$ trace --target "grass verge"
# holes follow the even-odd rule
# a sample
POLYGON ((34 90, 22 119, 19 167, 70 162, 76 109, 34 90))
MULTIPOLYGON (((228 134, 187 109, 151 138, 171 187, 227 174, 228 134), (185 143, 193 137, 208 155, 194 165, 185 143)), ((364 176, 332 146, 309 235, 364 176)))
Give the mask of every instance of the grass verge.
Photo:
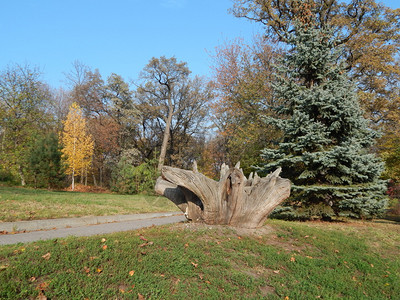
POLYGON ((108 194, 86 193, 59 191, 38 190, 32 189, 0 186, 0 222, 7 222, 25 220, 48 219, 68 217, 75 217, 95 215, 95 216, 140 213, 151 212, 177 211, 176 206, 170 201, 163 197, 144 195, 126 195, 108 194))
POLYGON ((0 299, 33 299, 39 296, 60 299, 282 299, 396 299, 400 293, 400 224, 366 223, 343 224, 286 222, 269 220, 264 228, 254 231, 233 229, 224 227, 189 224, 179 224, 101 236, 82 238, 72 238, 38 242, 24 245, 0 246, 0 299))

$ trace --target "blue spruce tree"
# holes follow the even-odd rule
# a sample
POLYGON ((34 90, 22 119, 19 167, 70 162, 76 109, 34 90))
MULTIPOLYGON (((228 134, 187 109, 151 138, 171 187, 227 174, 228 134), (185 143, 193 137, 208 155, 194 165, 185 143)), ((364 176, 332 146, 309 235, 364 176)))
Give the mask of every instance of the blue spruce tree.
POLYGON ((340 60, 340 48, 336 48, 334 35, 329 29, 313 27, 312 22, 304 23, 298 22, 288 42, 290 49, 278 68, 277 80, 274 84, 275 97, 285 104, 275 109, 283 117, 279 119, 269 118, 267 122, 274 125, 283 132, 283 138, 277 149, 264 149, 262 153, 265 164, 259 167, 261 171, 270 172, 282 166, 282 177, 288 178, 293 182, 292 195, 282 207, 276 209, 274 214, 285 218, 302 219, 320 218, 329 219, 335 216, 343 216, 359 218, 372 218, 384 212, 387 200, 385 196, 386 182, 379 179, 384 166, 369 150, 378 134, 370 129, 359 105, 355 89, 346 72, 344 62, 340 60))

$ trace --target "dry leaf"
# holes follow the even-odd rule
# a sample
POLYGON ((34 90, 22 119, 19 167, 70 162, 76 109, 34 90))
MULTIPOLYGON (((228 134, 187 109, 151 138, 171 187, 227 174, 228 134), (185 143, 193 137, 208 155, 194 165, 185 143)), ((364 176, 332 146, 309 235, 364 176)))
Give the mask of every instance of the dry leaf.
POLYGON ((208 281, 204 281, 206 282, 204 283, 211 284, 211 282, 207 280, 208 281))
POLYGON ((47 253, 41 257, 45 259, 45 260, 49 260, 51 256, 51 254, 50 253, 47 253))
POLYGON ((197 264, 193 262, 190 263, 196 268, 198 267, 198 264, 197 264))
POLYGON ((236 237, 240 240, 242 239, 240 236, 236 237))
POLYGON ((149 241, 147 239, 142 236, 139 237, 139 238, 144 241, 149 241))
POLYGON ((2 271, 8 268, 9 266, 9 264, 3 264, 5 265, 0 265, 0 271, 2 271))
POLYGON ((139 293, 138 294, 138 300, 145 300, 145 297, 139 293))
POLYGON ((139 247, 143 247, 152 245, 155 243, 151 242, 146 242, 148 243, 144 243, 140 245, 139 246, 139 247))
POLYGON ((312 259, 314 258, 310 256, 306 256, 307 258, 312 259))
POLYGON ((90 268, 89 268, 85 266, 84 269, 85 273, 89 273, 90 272, 90 268))
POLYGON ((292 256, 290 259, 291 262, 295 262, 296 261, 295 257, 292 256))
POLYGON ((39 292, 39 294, 37 298, 35 299, 40 300, 47 300, 47 297, 41 292, 39 292))
POLYGON ((106 240, 107 239, 103 238, 101 240, 102 243, 106 242, 106 240))
POLYGON ((187 243, 183 246, 186 248, 190 247, 189 246, 189 244, 187 243))
POLYGON ((102 248, 104 250, 105 250, 109 247, 107 245, 103 245, 102 248))
POLYGON ((274 270, 273 273, 278 274, 280 273, 280 270, 274 270))
POLYGON ((289 300, 290 299, 289 296, 287 296, 283 299, 285 300, 289 300))
POLYGON ((45 291, 48 287, 50 282, 43 282, 39 284, 36 288, 37 290, 41 291, 45 291))
POLYGON ((375 266, 372 264, 369 265, 373 268, 375 266))
POLYGON ((337 249, 333 252, 338 253, 339 253, 339 249, 338 251, 337 249))
POLYGON ((97 268, 96 272, 99 273, 103 272, 102 271, 102 269, 98 268, 97 268))
POLYGON ((135 272, 134 270, 131 270, 129 273, 130 276, 133 276, 135 272))
POLYGON ((31 282, 37 281, 36 280, 36 278, 32 276, 29 280, 31 282))

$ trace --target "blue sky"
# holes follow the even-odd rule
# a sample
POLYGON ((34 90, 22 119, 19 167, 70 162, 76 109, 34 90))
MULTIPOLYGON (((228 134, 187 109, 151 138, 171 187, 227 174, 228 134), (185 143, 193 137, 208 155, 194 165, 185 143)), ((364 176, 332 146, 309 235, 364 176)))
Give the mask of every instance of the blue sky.
MULTIPOLYGON (((244 19, 238 19, 227 12, 232 6, 232 2, 228 0, 69 0, 1 0, 0 19, 0 39, 2 43, 0 50, 0 71, 11 63, 26 64, 39 67, 43 73, 42 78, 53 87, 64 86, 64 73, 72 70, 72 64, 76 59, 93 68, 97 68, 105 78, 115 72, 128 80, 137 78, 138 74, 152 57, 175 56, 178 60, 187 62, 194 75, 211 76, 210 66, 212 62, 209 53, 217 46, 238 36, 250 41, 253 35, 263 30, 259 24, 252 23, 244 19)), ((400 8, 400 0, 387 0, 382 2, 393 8, 400 8)))

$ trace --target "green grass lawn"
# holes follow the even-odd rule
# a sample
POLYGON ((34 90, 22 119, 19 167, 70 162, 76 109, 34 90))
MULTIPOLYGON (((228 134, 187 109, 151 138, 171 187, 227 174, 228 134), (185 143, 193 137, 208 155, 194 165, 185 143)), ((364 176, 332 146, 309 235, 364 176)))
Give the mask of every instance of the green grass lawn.
POLYGON ((384 223, 306 223, 269 220, 264 228, 254 231, 233 229, 224 227, 189 224, 179 224, 145 229, 136 231, 84 238, 72 238, 0 247, 0 299, 34 299, 40 295, 53 299, 349 299, 400 299, 400 225, 384 223))
POLYGON ((105 215, 128 214, 152 212, 177 211, 177 207, 170 201, 163 197, 143 195, 126 195, 71 192, 40 190, 21 188, 0 186, 0 222, 8 222, 22 220, 28 220, 71 217, 87 216, 92 215, 98 216, 105 215))

